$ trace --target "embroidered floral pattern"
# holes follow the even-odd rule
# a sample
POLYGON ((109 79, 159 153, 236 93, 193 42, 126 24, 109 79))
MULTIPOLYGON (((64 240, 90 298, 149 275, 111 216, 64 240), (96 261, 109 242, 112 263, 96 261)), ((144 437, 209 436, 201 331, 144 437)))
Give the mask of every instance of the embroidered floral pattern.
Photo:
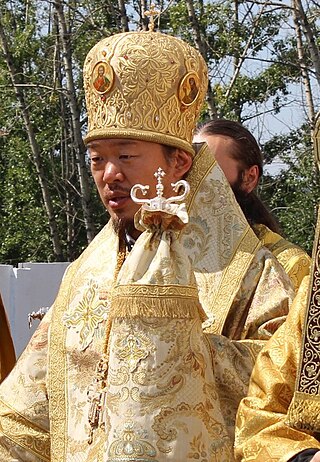
POLYGON ((84 292, 83 297, 70 312, 65 313, 63 320, 65 326, 69 328, 73 328, 76 332, 80 334, 80 350, 85 350, 91 343, 96 329, 100 323, 106 320, 108 311, 108 302, 104 300, 100 300, 98 296, 99 292, 98 284, 94 281, 90 280, 87 288, 84 292))
POLYGON ((115 440, 111 445, 108 453, 109 457, 108 462, 121 462, 125 460, 138 460, 144 462, 156 462, 156 449, 147 441, 148 437, 148 432, 145 430, 140 428, 133 420, 125 422, 124 429, 115 431, 115 440))
POLYGON ((118 358, 128 364, 130 372, 134 372, 138 364, 142 359, 146 359, 150 353, 155 351, 155 347, 147 336, 142 333, 144 332, 138 332, 134 333, 128 333, 124 338, 119 337, 115 345, 116 350, 116 354, 118 358))

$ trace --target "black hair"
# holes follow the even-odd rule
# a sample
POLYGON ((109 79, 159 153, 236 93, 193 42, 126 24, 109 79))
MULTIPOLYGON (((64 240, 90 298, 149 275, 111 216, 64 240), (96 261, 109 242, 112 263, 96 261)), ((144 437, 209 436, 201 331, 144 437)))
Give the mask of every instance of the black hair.
POLYGON ((231 186, 238 202, 246 218, 250 225, 257 224, 264 224, 273 231, 279 233, 281 232, 280 227, 276 219, 257 195, 255 189, 249 193, 244 191, 241 186, 242 184, 244 171, 252 166, 257 165, 259 170, 259 179, 263 173, 263 158, 261 150, 255 138, 248 129, 238 122, 226 119, 213 119, 202 124, 196 131, 197 134, 209 135, 220 135, 228 137, 233 140, 233 148, 230 154, 239 163, 240 167, 238 174, 238 178, 235 184, 231 186))

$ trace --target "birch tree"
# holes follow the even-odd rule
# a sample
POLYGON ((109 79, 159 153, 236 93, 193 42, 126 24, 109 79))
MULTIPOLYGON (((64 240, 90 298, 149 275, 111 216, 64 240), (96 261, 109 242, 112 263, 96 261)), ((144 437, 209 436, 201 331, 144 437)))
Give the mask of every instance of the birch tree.
POLYGON ((32 160, 36 170, 42 194, 45 209, 47 213, 50 232, 55 258, 57 261, 61 261, 63 258, 62 248, 56 220, 51 196, 41 156, 40 149, 35 134, 34 128, 26 101, 22 89, 23 83, 21 77, 23 74, 23 70, 16 68, 4 29, 2 22, 0 20, 0 38, 5 60, 17 100, 19 103, 24 122, 25 127, 30 144, 32 155, 32 160))
POLYGON ((53 3, 56 14, 61 43, 64 68, 66 77, 67 97, 71 112, 72 128, 72 137, 77 160, 80 189, 81 200, 88 243, 91 242, 96 233, 91 206, 90 195, 90 189, 88 171, 85 158, 86 152, 82 137, 80 118, 80 109, 77 102, 77 98, 73 75, 72 62, 72 47, 70 39, 71 32, 67 25, 62 4, 60 0, 58 0, 53 3))

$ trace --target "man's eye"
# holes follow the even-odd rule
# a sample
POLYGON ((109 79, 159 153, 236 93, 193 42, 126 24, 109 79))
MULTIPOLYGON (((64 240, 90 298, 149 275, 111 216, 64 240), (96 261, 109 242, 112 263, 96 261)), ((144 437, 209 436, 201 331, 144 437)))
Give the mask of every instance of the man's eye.
POLYGON ((118 157, 122 160, 128 160, 133 158, 135 156, 128 154, 122 154, 118 157))
POLYGON ((91 156, 90 162, 94 164, 99 162, 102 161, 102 157, 96 156, 92 157, 91 156))

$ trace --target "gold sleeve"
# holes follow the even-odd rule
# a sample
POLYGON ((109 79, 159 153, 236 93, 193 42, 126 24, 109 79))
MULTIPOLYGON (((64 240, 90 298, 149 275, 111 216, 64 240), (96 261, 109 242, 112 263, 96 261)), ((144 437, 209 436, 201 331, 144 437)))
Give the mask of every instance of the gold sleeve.
POLYGON ((294 287, 296 292, 297 292, 304 277, 310 274, 311 259, 308 254, 298 247, 291 247, 286 249, 277 256, 278 260, 282 264, 294 287))
POLYGON ((224 415, 225 423, 230 439, 234 441, 235 422, 236 414, 240 401, 247 393, 249 380, 257 355, 265 343, 264 341, 254 340, 249 339, 245 340, 232 341, 221 335, 207 334, 207 338, 211 345, 213 353, 212 363, 215 374, 215 380, 217 399, 224 415))
POLYGON ((309 448, 320 448, 320 444, 312 434, 296 430, 286 425, 287 412, 294 393, 296 376, 298 369, 303 327, 308 289, 309 278, 307 276, 302 283, 286 321, 266 345, 258 357, 250 381, 248 396, 241 401, 237 414, 235 448, 236 461, 250 461, 265 462, 270 460, 282 462, 286 462, 297 453, 309 448))
POLYGON ((254 231, 261 242, 277 259, 284 269, 290 278, 296 293, 304 277, 310 273, 311 258, 302 248, 288 241, 278 234, 272 231, 264 225, 260 224, 255 224, 253 227, 254 231))
POLYGON ((47 344, 47 339, 49 323, 47 315, 41 323, 15 367, 1 385, 0 390, 0 462, 50 462, 50 444, 47 388, 46 384, 47 344))
POLYGON ((249 270, 242 281, 241 289, 230 310, 222 334, 233 339, 245 339, 268 340, 284 321, 288 313, 294 297, 294 290, 290 281, 283 268, 273 255, 266 249, 263 246, 257 253, 249 270), (247 294, 251 294, 250 298, 247 294))

